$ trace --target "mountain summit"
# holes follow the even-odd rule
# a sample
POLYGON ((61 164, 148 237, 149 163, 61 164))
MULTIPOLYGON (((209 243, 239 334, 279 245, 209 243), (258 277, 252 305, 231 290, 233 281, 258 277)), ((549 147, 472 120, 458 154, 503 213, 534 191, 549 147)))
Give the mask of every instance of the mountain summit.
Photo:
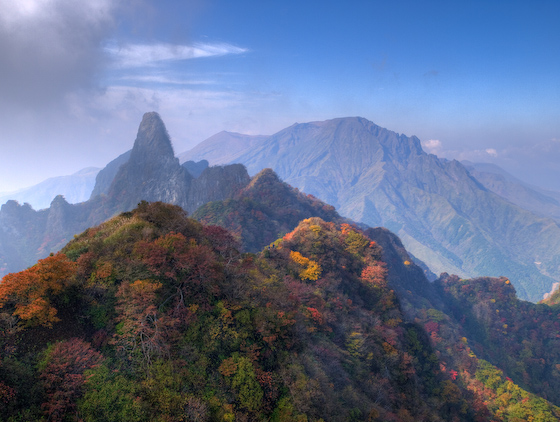
MULTIPOLYGON (((264 168, 272 168, 285 182, 334 206, 341 215, 371 226, 384 226, 398 235, 411 253, 424 262, 435 272, 452 272, 467 277, 487 275, 511 277, 521 298, 538 301, 560 280, 560 228, 557 223, 522 209, 487 189, 459 162, 443 160, 422 150, 420 140, 414 136, 409 137, 380 127, 361 117, 351 117, 293 125, 265 139, 239 156, 235 161, 246 165, 250 175, 255 174, 264 168)), ((225 142, 219 149, 213 138, 212 154, 197 155, 197 159, 207 159, 211 164, 220 160, 231 147, 225 142)), ((200 152, 206 149, 202 144, 195 149, 200 152)), ((190 158, 188 152, 181 157, 190 158)))
POLYGON ((10 272, 18 271, 53 252, 57 251, 74 235, 93 225, 98 224, 116 214, 133 209, 142 201, 158 201, 175 204, 191 214, 203 204, 232 197, 249 183, 250 179, 245 168, 238 164, 221 167, 206 167, 195 179, 174 155, 170 138, 162 120, 157 113, 151 112, 144 115, 132 150, 118 157, 98 174, 94 194, 88 201, 77 204, 70 204, 61 196, 56 197, 49 208, 37 211, 26 205, 21 206, 16 201, 10 201, 0 209, 0 276, 10 272))
POLYGON ((175 161, 175 156, 169 135, 161 118, 157 112, 149 112, 144 114, 138 130, 137 136, 131 154, 130 161, 143 165, 155 166, 162 162, 175 161))
POLYGON ((131 209, 142 200, 167 202, 185 206, 192 178, 186 169, 179 164, 179 160, 175 158, 170 138, 163 122, 156 112, 144 113, 135 142, 128 161, 120 167, 109 189, 109 197, 115 201, 119 210, 131 209))

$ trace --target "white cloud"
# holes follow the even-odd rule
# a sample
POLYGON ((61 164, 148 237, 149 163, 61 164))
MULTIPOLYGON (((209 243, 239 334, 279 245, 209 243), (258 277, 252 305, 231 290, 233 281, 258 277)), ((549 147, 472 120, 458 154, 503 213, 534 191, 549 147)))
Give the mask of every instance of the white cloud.
POLYGON ((432 140, 422 141, 421 143, 422 147, 429 153, 436 154, 441 151, 442 145, 442 144, 440 140, 430 139, 432 140))
POLYGON ((449 150, 441 151, 441 156, 450 159, 455 159, 459 161, 465 160, 475 162, 494 162, 494 159, 498 157, 499 155, 497 150, 493 148, 486 148, 488 149, 460 150, 449 150))
POLYGON ((211 85, 217 83, 213 80, 193 79, 182 79, 174 78, 162 75, 129 75, 121 78, 121 80, 126 81, 134 81, 170 85, 211 85))
POLYGON ((113 8, 114 2, 107 0, 83 0, 79 2, 70 2, 63 0, 0 0, 0 20, 4 25, 9 26, 13 29, 25 22, 53 21, 58 21, 61 17, 61 11, 64 10, 70 11, 89 21, 98 21, 107 19, 113 8))
POLYGON ((131 44, 120 47, 112 46, 107 47, 106 50, 113 58, 117 67, 125 68, 154 66, 162 62, 178 61, 199 58, 220 56, 246 53, 248 49, 235 46, 230 44, 224 43, 213 44, 209 43, 196 43, 192 45, 178 45, 163 43, 156 44, 131 44))

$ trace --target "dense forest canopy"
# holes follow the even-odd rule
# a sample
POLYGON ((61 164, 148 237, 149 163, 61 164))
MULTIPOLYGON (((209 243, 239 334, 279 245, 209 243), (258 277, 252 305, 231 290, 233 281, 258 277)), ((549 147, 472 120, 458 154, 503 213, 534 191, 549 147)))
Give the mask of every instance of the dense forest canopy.
POLYGON ((112 420, 143 421, 359 421, 531 420, 554 421, 560 416, 557 392, 556 344, 559 333, 557 308, 518 301, 508 279, 464 280, 449 277, 430 284, 388 233, 372 230, 365 231, 346 223, 328 222, 313 216, 256 254, 240 252, 240 242, 223 227, 200 224, 175 205, 142 202, 133 212, 126 212, 75 237, 62 251, 19 273, 7 275, 0 285, 1 360, 0 365, 0 413, 3 420, 101 421, 112 420), (515 351, 504 361, 505 349, 515 351))

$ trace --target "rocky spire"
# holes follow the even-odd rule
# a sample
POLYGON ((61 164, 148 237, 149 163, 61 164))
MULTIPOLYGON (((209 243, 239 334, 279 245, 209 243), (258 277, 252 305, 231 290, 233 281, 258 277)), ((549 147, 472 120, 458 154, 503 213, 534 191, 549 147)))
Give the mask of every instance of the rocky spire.
POLYGON ((163 122, 158 113, 154 112, 145 113, 139 127, 138 132, 129 161, 139 165, 144 165, 148 163, 153 164, 159 162, 176 160, 170 138, 163 122))
POLYGON ((140 200, 168 202, 183 206, 187 196, 192 178, 185 168, 180 165, 174 154, 170 139, 164 124, 159 115, 155 111, 144 114, 129 160, 120 167, 109 189, 109 197, 118 202, 117 209, 132 209, 140 200))

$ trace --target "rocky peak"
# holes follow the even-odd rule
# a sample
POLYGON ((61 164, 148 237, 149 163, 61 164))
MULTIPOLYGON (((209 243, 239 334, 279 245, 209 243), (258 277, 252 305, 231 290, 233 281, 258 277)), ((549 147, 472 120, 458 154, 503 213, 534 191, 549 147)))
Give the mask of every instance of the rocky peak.
POLYGON ((120 167, 115 176, 108 191, 108 196, 113 200, 118 202, 117 211, 131 209, 142 200, 153 201, 162 201, 184 206, 184 201, 187 196, 192 178, 185 168, 181 167, 179 160, 175 158, 170 139, 164 124, 159 115, 155 111, 144 114, 129 160, 120 167))
POLYGON ((174 160, 175 157, 171 141, 165 126, 159 114, 155 112, 149 112, 144 114, 138 130, 137 137, 134 144, 129 161, 139 164, 156 161, 165 161, 174 160))

